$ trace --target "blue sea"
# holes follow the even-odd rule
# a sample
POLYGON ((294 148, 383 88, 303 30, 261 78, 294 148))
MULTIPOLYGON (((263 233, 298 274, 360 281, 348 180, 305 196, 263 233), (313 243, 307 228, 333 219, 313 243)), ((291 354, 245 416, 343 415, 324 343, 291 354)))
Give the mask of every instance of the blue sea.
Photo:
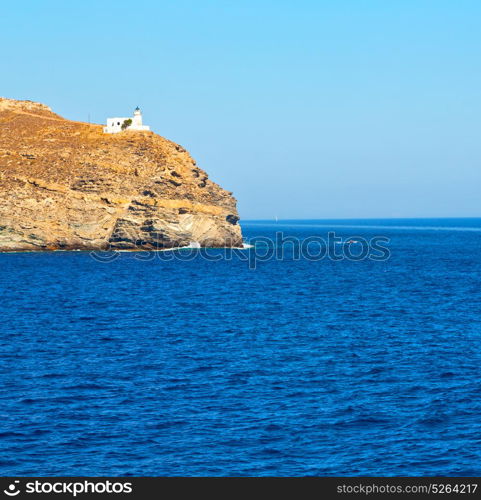
POLYGON ((255 246, 226 257, 224 249, 210 250, 209 259, 198 250, 191 250, 189 258, 179 258, 184 251, 155 254, 123 253, 104 259, 82 252, 0 254, 0 310, 2 322, 0 353, 0 475, 33 476, 394 476, 481 476, 481 219, 390 220, 244 221, 244 234, 255 246), (278 232, 301 241, 333 232, 344 241, 385 237, 390 255, 383 259, 315 259, 296 253, 288 244, 280 258, 251 259, 260 246, 269 247, 278 232))

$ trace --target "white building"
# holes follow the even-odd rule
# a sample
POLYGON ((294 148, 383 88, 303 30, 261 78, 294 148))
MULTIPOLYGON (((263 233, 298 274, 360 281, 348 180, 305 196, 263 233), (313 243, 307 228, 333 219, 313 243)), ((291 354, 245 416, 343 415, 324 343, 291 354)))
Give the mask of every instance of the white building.
POLYGON ((124 130, 150 131, 150 127, 142 124, 142 115, 141 111, 138 106, 134 111, 133 117, 131 118, 121 117, 107 118, 107 125, 103 129, 104 133, 118 133, 124 130))

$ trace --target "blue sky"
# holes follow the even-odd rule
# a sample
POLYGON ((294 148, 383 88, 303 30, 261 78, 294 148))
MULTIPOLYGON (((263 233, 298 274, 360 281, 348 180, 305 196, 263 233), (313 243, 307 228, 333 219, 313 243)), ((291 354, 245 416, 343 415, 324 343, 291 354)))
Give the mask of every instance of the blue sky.
POLYGON ((0 37, 0 96, 42 101, 67 118, 102 123, 107 116, 128 115, 137 104, 143 108, 145 121, 155 132, 185 146, 212 178, 237 196, 242 218, 328 218, 481 216, 481 128, 481 38, 479 34, 481 3, 477 0, 363 0, 187 1, 111 0, 74 2, 34 0, 3 3, 0 37))

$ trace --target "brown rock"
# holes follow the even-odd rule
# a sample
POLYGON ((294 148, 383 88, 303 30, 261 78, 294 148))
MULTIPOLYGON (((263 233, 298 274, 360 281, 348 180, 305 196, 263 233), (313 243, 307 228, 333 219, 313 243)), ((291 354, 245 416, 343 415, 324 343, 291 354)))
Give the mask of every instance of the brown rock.
POLYGON ((124 131, 118 134, 103 134, 101 126, 67 120, 57 115, 43 104, 0 98, 0 251, 71 249, 150 249, 182 246, 196 240, 203 246, 242 246, 242 240, 235 200, 230 193, 208 179, 184 148, 151 132, 124 131))

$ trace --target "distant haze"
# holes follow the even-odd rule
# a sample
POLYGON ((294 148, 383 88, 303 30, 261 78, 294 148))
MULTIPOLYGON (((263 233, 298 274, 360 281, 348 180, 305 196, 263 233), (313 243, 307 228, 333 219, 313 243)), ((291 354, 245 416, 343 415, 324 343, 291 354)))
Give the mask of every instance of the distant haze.
POLYGON ((91 1, 74 2, 32 0, 2 5, 0 96, 44 102, 68 119, 104 123, 107 116, 129 116, 137 104, 144 111, 144 123, 158 133, 186 147, 212 179, 236 194, 242 218, 332 218, 481 216, 480 190, 481 186, 481 38, 479 34, 481 3, 477 0, 405 0, 401 2, 345 0, 255 1, 91 1))

